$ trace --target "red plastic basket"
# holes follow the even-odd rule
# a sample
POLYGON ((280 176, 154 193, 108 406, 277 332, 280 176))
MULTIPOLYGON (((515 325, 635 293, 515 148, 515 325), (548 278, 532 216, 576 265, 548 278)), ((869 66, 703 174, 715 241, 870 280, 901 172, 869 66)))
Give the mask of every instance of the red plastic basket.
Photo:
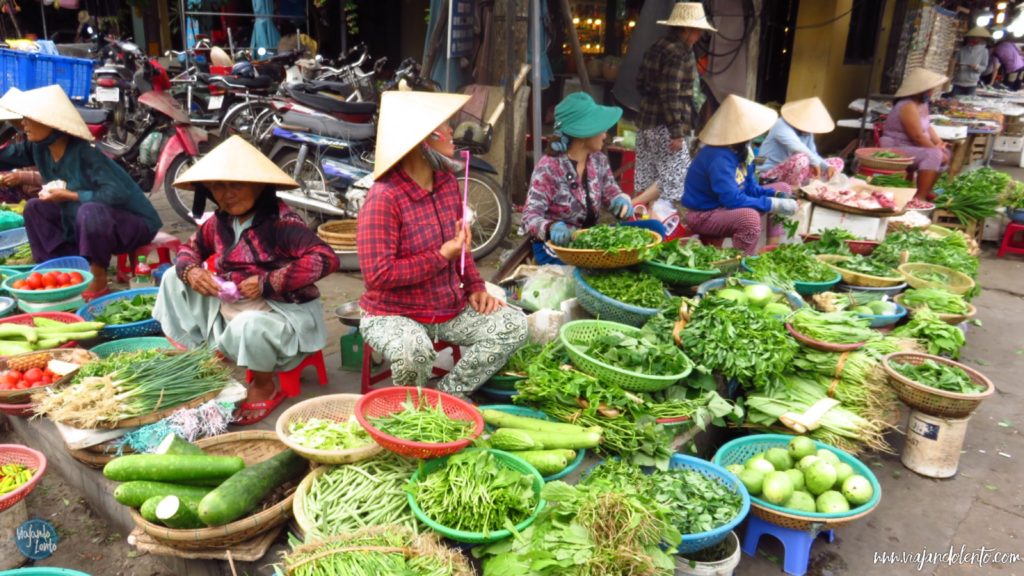
POLYGON ((0 512, 4 511, 20 501, 30 493, 45 473, 47 462, 45 455, 26 446, 14 444, 1 444, 0 449, 0 465, 13 463, 36 469, 30 480, 10 493, 0 496, 0 512))
POLYGON ((0 413, 7 414, 13 416, 26 417, 30 417, 34 414, 33 405, 30 401, 24 403, 16 404, 0 403, 0 413))
MULTIPOLYGON (((37 313, 29 313, 0 318, 0 323, 6 323, 30 326, 35 326, 34 322, 34 318, 44 318, 69 324, 84 322, 84 319, 78 315, 66 312, 39 312, 37 313)), ((62 348, 72 348, 77 346, 77 342, 71 341, 59 346, 62 348)))
POLYGON ((376 442, 386 449, 403 456, 422 459, 443 457, 454 453, 470 445, 472 441, 484 431, 483 417, 479 410, 471 404, 451 395, 432 389, 398 386, 375 390, 361 397, 355 405, 355 414, 358 421, 376 442), (471 421, 475 426, 470 437, 453 442, 440 444, 416 442, 395 437, 384 433, 373 426, 368 419, 383 417, 402 410, 402 405, 409 397, 417 407, 421 399, 429 402, 431 406, 437 406, 439 401, 445 414, 451 418, 471 421))

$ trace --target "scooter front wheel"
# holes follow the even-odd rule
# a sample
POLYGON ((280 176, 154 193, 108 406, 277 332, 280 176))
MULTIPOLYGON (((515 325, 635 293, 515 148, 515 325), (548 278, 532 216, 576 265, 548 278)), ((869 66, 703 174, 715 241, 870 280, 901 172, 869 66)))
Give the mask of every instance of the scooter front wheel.
POLYGON ((173 183, 199 160, 185 154, 180 154, 171 164, 165 174, 163 187, 169 204, 176 214, 186 223, 192 225, 197 225, 197 221, 192 214, 192 207, 195 195, 194 191, 174 187, 173 183))

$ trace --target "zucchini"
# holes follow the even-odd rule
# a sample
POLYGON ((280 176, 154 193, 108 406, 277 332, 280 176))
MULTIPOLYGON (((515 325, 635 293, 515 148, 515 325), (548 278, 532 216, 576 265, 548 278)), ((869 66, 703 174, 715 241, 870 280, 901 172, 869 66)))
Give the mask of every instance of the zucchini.
POLYGON ((308 464, 304 459, 291 450, 285 450, 279 454, 267 460, 249 467, 234 475, 203 498, 198 507, 199 518, 208 526, 217 526, 229 523, 245 516, 254 510, 267 495, 286 482, 300 476, 306 471, 308 464))
POLYGON ((576 453, 571 450, 556 449, 552 450, 540 450, 511 452, 515 455, 521 458, 536 468, 542 476, 551 476, 564 470, 576 457, 576 453))
POLYGON ((139 511, 141 516, 146 520, 152 523, 161 524, 160 520, 156 516, 156 510, 159 503, 163 500, 164 496, 155 496, 146 500, 141 506, 139 511))
POLYGON ((528 434, 526 430, 521 430, 506 428, 500 428, 491 434, 489 439, 491 446, 497 449, 509 451, 516 451, 529 450, 544 447, 538 446, 534 439, 528 434))
POLYGON ((490 438, 492 446, 496 448, 510 450, 524 450, 596 448, 601 440, 601 434, 591 429, 581 433, 571 433, 563 432, 553 433, 519 429, 515 430, 502 428, 497 430, 490 438), (516 433, 513 441, 517 447, 507 448, 502 448, 504 440, 514 438, 510 432, 516 433), (534 442, 532 446, 526 444, 530 441, 534 442))
POLYGON ((36 330, 29 326, 10 323, 2 323, 0 326, 0 339, 4 339, 19 338, 24 340, 29 343, 34 343, 39 339, 36 330))
POLYGON ((242 458, 230 456, 193 455, 168 455, 137 454, 118 457, 107 464, 102 473, 109 479, 117 481, 146 480, 172 482, 187 480, 218 479, 230 476, 246 467, 242 458))
POLYGON ((33 346, 26 342, 0 340, 0 356, 11 356, 33 351, 33 346))
POLYGON ((600 427, 586 428, 572 424, 553 422, 536 418, 520 416, 492 409, 485 409, 481 411, 486 423, 497 428, 509 428, 530 430, 542 432, 577 434, 587 432, 601 432, 600 427))
POLYGON ((123 505, 131 507, 139 507, 150 498, 157 496, 168 496, 173 495, 181 497, 189 497, 199 500, 213 489, 209 487, 190 486, 168 483, 148 481, 131 481, 120 484, 115 490, 113 494, 116 500, 123 505))
POLYGON ((156 507, 155 512, 156 518, 170 528, 179 529, 191 529, 206 527, 200 520, 195 510, 195 505, 191 506, 183 500, 172 494, 161 499, 156 507))
POLYGON ((196 445, 190 443, 171 432, 162 440, 153 453, 155 454, 178 455, 205 455, 204 451, 196 445))

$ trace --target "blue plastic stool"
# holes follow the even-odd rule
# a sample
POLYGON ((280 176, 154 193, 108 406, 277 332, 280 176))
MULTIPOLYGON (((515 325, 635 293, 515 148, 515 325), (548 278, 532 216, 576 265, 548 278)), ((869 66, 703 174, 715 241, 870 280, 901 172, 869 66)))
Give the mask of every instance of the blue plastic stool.
POLYGON ((784 561, 783 568, 785 573, 795 576, 803 576, 807 571, 811 546, 819 535, 825 534, 830 543, 834 541, 834 530, 816 530, 808 531, 785 528, 764 520, 751 514, 748 519, 742 550, 746 554, 752 557, 756 556, 758 543, 762 535, 771 535, 780 541, 784 550, 784 561))

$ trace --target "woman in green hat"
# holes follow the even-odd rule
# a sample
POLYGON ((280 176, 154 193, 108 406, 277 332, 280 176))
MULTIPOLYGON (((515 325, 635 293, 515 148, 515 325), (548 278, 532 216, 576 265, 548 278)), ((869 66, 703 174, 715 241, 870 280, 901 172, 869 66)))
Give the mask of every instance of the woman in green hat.
MULTIPOLYGON (((567 96, 556 106, 554 139, 544 156, 537 163, 534 169, 523 215, 521 232, 529 235, 534 239, 533 250, 537 264, 561 264, 560 260, 548 251, 545 245, 546 239, 560 246, 570 244, 575 231, 591 227, 597 223, 601 207, 607 208, 619 221, 633 216, 633 208, 630 198, 624 194, 615 179, 607 157, 602 151, 608 130, 614 126, 622 116, 622 108, 598 105, 588 93, 578 92, 567 96)), ((645 224, 661 224, 648 220, 645 224)), ((658 232, 664 235, 664 228, 658 232)))

